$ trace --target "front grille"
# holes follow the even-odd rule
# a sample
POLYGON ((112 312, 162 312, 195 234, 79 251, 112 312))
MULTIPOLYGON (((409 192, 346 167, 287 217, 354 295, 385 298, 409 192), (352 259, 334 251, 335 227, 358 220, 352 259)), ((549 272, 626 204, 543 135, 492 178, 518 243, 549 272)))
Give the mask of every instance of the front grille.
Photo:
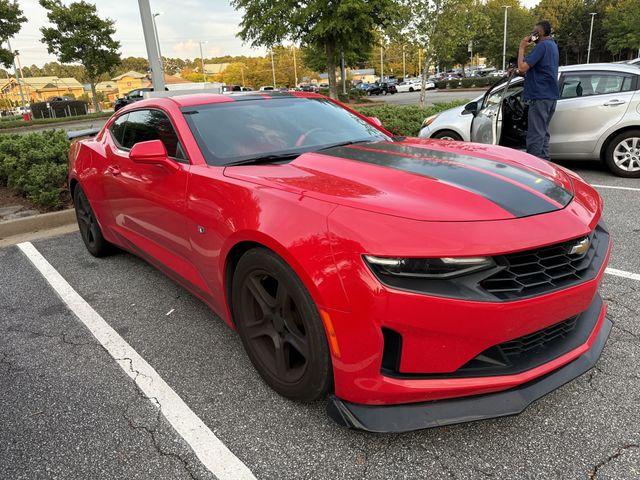
POLYGON ((554 341, 560 340, 564 338, 574 330, 576 326, 577 316, 567 320, 551 326, 547 328, 508 342, 502 343, 496 347, 501 351, 502 355, 508 359, 513 359, 536 349, 544 348, 554 341))
POLYGON ((588 237, 590 245, 587 251, 581 254, 570 254, 571 250, 580 239, 531 250, 494 257, 496 263, 501 269, 480 282, 480 287, 487 292, 502 300, 513 300, 542 294, 577 284, 594 277, 605 258, 602 254, 601 243, 605 242, 605 253, 609 235, 599 225, 588 237))

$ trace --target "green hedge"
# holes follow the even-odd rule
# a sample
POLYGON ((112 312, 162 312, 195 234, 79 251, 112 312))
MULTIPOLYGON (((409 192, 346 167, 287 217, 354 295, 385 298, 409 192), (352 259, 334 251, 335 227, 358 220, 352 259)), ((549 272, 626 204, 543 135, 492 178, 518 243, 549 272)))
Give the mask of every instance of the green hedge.
POLYGON ((384 128, 396 135, 405 136, 417 136, 420 130, 423 121, 427 117, 448 109, 453 108, 468 103, 468 100, 460 100, 446 103, 439 103, 423 108, 418 106, 408 105, 391 105, 387 104, 378 106, 363 106, 355 108, 362 114, 368 116, 377 117, 382 123, 384 128))
POLYGON ((436 82, 436 88, 441 89, 469 88, 484 88, 489 86, 495 83, 498 79, 495 77, 476 77, 472 78, 462 78, 458 80, 441 81, 436 82))
POLYGON ((10 188, 33 201, 37 205, 48 210, 54 210, 62 208, 69 200, 66 182, 68 163, 69 142, 64 131, 58 130, 24 134, 8 134, 0 135, 0 183, 10 188))
POLYGON ((58 118, 33 118, 31 122, 26 122, 20 118, 19 119, 7 120, 0 122, 0 129, 16 128, 34 125, 53 125, 62 123, 83 121, 98 118, 106 118, 111 116, 114 112, 98 112, 86 115, 58 118))

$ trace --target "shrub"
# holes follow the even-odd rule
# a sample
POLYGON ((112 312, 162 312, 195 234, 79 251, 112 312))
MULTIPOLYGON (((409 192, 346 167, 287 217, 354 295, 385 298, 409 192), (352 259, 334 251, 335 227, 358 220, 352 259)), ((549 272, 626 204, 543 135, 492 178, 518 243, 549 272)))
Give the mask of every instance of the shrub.
POLYGON ((43 208, 53 210, 62 208, 69 199, 66 187, 66 183, 69 142, 64 131, 51 131, 32 133, 22 135, 12 134, 0 136, 0 182, 26 197, 43 208))
POLYGON ((447 82, 445 81, 437 81, 435 84, 437 89, 445 89, 447 86, 447 82))
POLYGON ((467 100, 462 100, 445 103, 437 103, 434 105, 423 108, 418 106, 408 105, 398 105, 364 106, 355 108, 358 112, 364 115, 378 118, 386 129, 395 135, 406 136, 417 136, 420 130, 422 123, 426 117, 433 115, 442 111, 462 105, 468 102, 467 100))

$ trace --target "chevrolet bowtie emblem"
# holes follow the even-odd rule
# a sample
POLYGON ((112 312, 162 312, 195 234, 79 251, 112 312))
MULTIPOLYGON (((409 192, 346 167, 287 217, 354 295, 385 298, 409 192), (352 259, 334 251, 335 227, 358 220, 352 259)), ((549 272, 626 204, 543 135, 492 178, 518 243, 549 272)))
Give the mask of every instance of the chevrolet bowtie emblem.
POLYGON ((570 255, 581 255, 585 254, 588 250, 590 246, 590 239, 588 238, 584 238, 582 239, 572 246, 569 252, 570 255))

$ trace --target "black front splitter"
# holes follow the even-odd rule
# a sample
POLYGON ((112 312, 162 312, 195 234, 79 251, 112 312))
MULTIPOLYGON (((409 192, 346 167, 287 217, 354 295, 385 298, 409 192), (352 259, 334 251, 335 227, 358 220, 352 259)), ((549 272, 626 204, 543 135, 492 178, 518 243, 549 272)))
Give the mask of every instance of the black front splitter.
POLYGON ((594 367, 603 349, 613 324, 609 319, 605 318, 595 341, 589 350, 568 364, 544 376, 512 389, 495 393, 419 403, 392 405, 366 405, 347 402, 332 395, 327 406, 327 414, 339 424, 351 428, 380 433, 398 433, 504 416, 519 414, 534 401, 576 378, 594 367))

